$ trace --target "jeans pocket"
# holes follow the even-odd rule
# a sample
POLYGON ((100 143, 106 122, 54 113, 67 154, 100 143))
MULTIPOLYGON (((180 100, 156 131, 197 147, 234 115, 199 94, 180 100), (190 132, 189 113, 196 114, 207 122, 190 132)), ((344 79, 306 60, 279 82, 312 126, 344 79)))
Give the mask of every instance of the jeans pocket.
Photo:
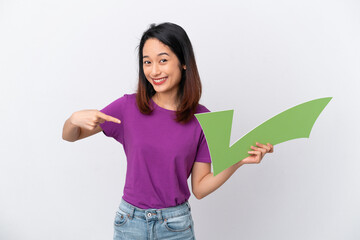
POLYGON ((114 221, 114 225, 116 226, 120 226, 124 225, 127 221, 127 215, 126 213, 121 211, 122 210, 118 210, 116 213, 114 221))
POLYGON ((190 229, 192 224, 190 211, 188 214, 180 216, 178 216, 170 218, 164 220, 165 227, 170 231, 175 232, 180 232, 190 229))

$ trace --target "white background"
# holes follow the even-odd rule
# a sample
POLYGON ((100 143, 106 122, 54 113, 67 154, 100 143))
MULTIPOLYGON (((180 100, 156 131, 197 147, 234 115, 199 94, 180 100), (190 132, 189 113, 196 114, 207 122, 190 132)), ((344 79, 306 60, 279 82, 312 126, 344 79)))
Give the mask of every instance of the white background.
POLYGON ((92 1, 40 1, 0 0, 0 107, 1 121, 0 146, 0 240, 80 240, 97 240, 112 239, 114 216, 122 195, 125 177, 126 161, 122 147, 119 143, 101 133, 73 143, 62 140, 63 124, 73 112, 85 109, 101 109, 125 93, 134 93, 137 82, 137 47, 141 35, 151 23, 172 22, 179 24, 186 30, 193 44, 204 89, 201 103, 213 111, 235 109, 232 142, 269 118, 293 106, 316 98, 333 97, 314 125, 309 139, 292 140, 275 146, 275 152, 266 156, 260 164, 243 166, 219 189, 201 200, 190 197, 197 239, 297 240, 308 239, 360 239, 360 168, 359 149, 360 121, 358 92, 360 88, 360 3, 356 0, 316 0, 286 1, 282 0, 220 1, 92 1))

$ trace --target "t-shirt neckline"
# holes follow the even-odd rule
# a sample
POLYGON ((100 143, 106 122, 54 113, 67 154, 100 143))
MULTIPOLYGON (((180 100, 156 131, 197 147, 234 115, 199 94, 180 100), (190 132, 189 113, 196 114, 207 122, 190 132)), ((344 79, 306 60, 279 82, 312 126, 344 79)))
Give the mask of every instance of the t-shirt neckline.
POLYGON ((176 110, 170 110, 162 107, 157 104, 156 103, 152 98, 150 98, 151 102, 155 105, 154 106, 160 110, 170 112, 176 112, 176 110))

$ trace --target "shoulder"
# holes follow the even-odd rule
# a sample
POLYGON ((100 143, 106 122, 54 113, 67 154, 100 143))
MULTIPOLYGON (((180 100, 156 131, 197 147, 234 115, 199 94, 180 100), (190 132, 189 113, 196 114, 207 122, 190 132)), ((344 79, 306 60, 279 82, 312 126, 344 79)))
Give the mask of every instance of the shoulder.
POLYGON ((136 99, 136 94, 124 94, 123 96, 119 97, 112 102, 115 103, 121 103, 127 101, 131 101, 132 99, 136 99))
POLYGON ((124 96, 122 97, 126 98, 127 101, 136 101, 136 93, 131 93, 133 94, 124 94, 124 96))
POLYGON ((118 103, 123 105, 127 107, 130 107, 132 103, 136 103, 136 95, 135 93, 133 94, 125 94, 121 97, 117 99, 118 103))
POLYGON ((124 96, 130 99, 136 99, 136 93, 133 93, 129 94, 124 94, 124 96))
POLYGON ((116 111, 124 109, 129 107, 130 106, 132 105, 128 104, 132 101, 136 102, 136 94, 124 94, 123 96, 119 97, 114 100, 109 104, 102 109, 100 111, 105 113, 107 110, 107 114, 108 113, 112 111, 116 111))
POLYGON ((203 113, 210 112, 210 110, 203 105, 202 104, 198 104, 198 106, 196 110, 196 113, 203 113))

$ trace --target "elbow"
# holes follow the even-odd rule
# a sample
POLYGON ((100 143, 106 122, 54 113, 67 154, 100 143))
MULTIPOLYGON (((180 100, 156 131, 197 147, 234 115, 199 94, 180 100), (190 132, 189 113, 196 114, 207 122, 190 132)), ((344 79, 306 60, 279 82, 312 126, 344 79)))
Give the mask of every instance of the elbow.
POLYGON ((68 142, 75 142, 77 140, 74 140, 62 139, 68 142))
POLYGON ((74 141, 63 138, 63 140, 67 141, 68 142, 74 142, 74 141))
POLYGON ((64 140, 70 142, 74 142, 77 140, 73 139, 71 139, 67 138, 63 133, 62 138, 64 140))
POLYGON ((203 199, 203 196, 197 196, 195 197, 199 200, 203 199))
POLYGON ((193 195, 197 198, 196 199, 200 200, 205 197, 204 195, 197 192, 193 191, 193 195))
POLYGON ((64 135, 63 133, 62 138, 63 140, 68 141, 69 141, 64 135))

